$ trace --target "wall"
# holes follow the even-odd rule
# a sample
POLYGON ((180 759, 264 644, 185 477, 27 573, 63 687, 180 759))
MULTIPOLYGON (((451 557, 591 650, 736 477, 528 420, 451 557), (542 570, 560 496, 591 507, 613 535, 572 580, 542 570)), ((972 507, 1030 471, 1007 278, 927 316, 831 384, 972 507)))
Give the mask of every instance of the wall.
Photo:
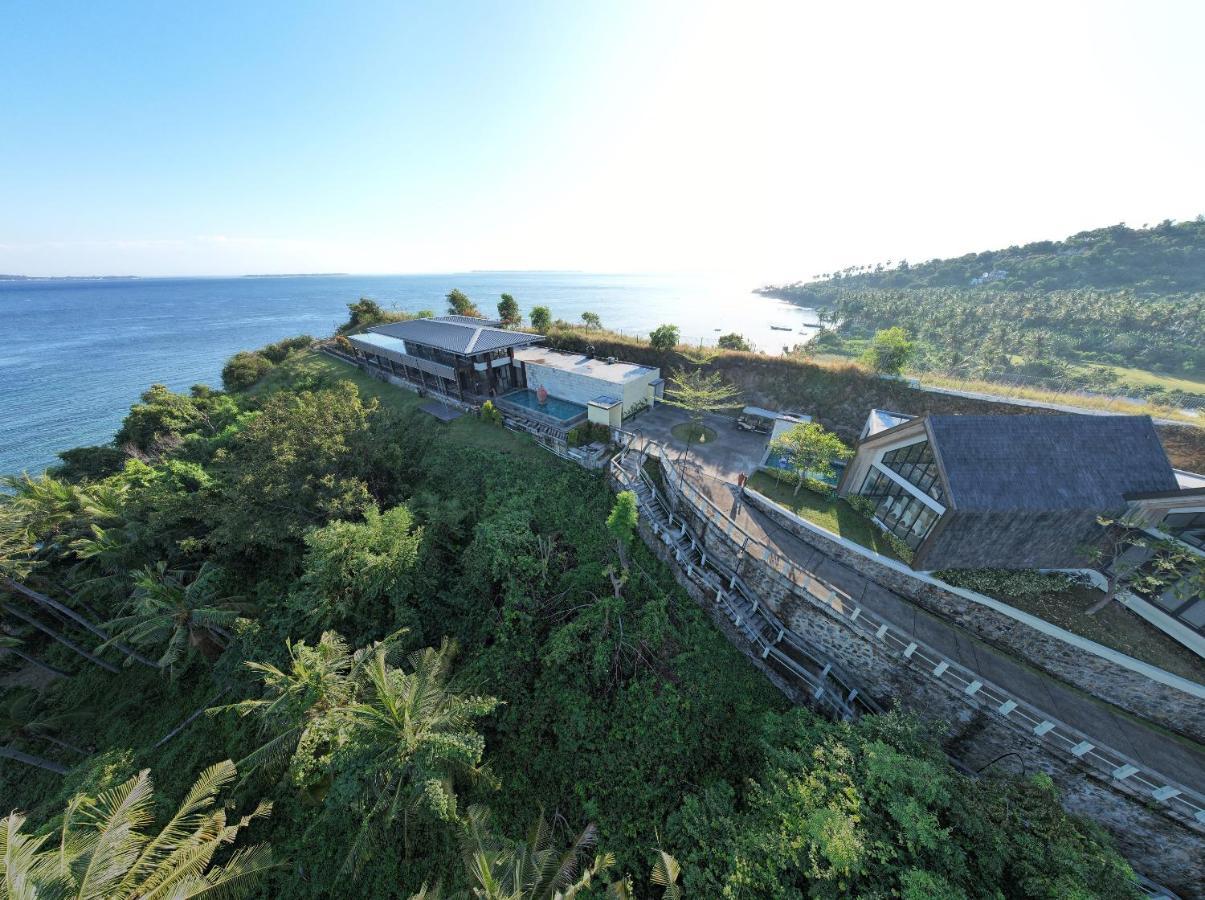
MULTIPOLYGON (((806 598, 801 588, 788 587, 766 562, 741 551, 736 539, 702 518, 677 497, 676 513, 701 540, 707 552, 737 571, 779 618, 806 641, 822 649, 840 667, 863 685, 880 704, 888 708, 896 703, 930 721, 943 724, 945 750, 971 772, 987 768, 997 773, 1030 774, 1040 771, 1049 774, 1060 789, 1065 808, 1095 820, 1111 832, 1121 850, 1145 873, 1187 896, 1203 896, 1201 887, 1205 882, 1205 863, 1200 832, 1154 806, 1145 795, 1130 791, 1121 783, 1112 781, 1066 754, 1056 754, 1025 728, 936 679, 912 659, 890 652, 870 635, 856 631, 806 598)), ((679 581, 723 628, 722 616, 717 616, 712 598, 701 592, 644 527, 640 532, 652 549, 672 567, 679 581)), ((725 632, 759 669, 763 668, 738 635, 725 632)), ((801 702, 783 684, 771 679, 796 702, 801 702)))
MULTIPOLYGON (((967 597, 966 593, 945 589, 897 564, 899 568, 869 558, 808 526, 755 491, 746 491, 746 500, 799 539, 938 616, 1046 672, 1093 695, 1199 741, 1205 739, 1205 702, 1199 694, 1191 693, 1188 681, 1166 672, 1166 684, 1084 649, 1091 642, 1073 635, 1074 645, 1051 632, 1060 630, 1050 626, 1046 632, 967 597)), ((1109 648, 1099 648, 1109 656, 1123 656, 1109 648)), ((1136 660, 1139 668, 1155 669, 1136 660)))

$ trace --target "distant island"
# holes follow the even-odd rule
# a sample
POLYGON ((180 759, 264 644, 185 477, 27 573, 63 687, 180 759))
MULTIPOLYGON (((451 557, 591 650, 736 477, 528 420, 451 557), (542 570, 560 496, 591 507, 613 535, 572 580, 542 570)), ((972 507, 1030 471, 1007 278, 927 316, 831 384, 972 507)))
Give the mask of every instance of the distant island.
POLYGON ((322 277, 345 276, 349 274, 345 272, 326 272, 322 273, 292 273, 274 274, 270 273, 266 274, 247 274, 240 277, 247 278, 294 278, 317 277, 322 277))
POLYGON ((79 276, 37 276, 10 274, 0 274, 0 281, 101 281, 124 280, 137 280, 141 276, 131 275, 101 275, 79 276))

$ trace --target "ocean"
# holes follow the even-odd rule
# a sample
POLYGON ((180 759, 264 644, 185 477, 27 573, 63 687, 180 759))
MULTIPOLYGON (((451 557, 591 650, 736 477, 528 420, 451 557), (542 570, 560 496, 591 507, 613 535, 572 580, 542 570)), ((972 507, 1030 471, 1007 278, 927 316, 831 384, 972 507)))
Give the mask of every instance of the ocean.
POLYGON ((684 341, 712 344, 721 333, 738 331, 763 351, 777 353, 815 333, 815 313, 752 293, 752 285, 737 285, 700 277, 523 272, 388 276, 336 276, 0 281, 0 473, 37 472, 55 463, 58 450, 109 442, 129 407, 152 382, 182 391, 197 383, 220 387, 220 368, 232 354, 296 334, 329 335, 347 316, 346 305, 362 296, 371 296, 388 309, 445 311, 444 294, 457 287, 474 299, 484 314, 495 313, 499 293, 514 294, 525 316, 535 304, 549 306, 554 317, 575 322, 584 310, 598 313, 605 327, 643 335, 664 322, 679 325, 684 341))

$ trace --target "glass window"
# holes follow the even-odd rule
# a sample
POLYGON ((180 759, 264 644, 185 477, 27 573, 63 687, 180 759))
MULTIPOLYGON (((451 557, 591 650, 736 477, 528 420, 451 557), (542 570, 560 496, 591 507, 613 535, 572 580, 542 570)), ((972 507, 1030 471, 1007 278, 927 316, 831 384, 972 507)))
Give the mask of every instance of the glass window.
POLYGON ((889 468, 939 502, 944 502, 944 496, 936 463, 929 447, 928 441, 922 441, 887 452, 881 460, 882 465, 889 468))
POLYGON ((914 550, 918 547, 938 519, 939 514, 886 475, 872 468, 865 480, 859 493, 875 503, 875 516, 884 526, 914 550))
POLYGON ((1163 520, 1160 526, 1162 530, 1196 547, 1205 549, 1205 512, 1173 513, 1167 515, 1163 520))

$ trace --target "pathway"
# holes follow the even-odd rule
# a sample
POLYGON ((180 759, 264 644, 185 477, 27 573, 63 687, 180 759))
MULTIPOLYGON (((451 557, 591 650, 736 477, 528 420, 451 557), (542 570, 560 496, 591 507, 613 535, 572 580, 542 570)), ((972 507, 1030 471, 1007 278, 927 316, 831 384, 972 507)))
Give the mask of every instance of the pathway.
POLYGON ((785 556, 846 593, 857 602, 952 659, 1075 728, 1198 793, 1205 793, 1205 748, 1187 738, 1172 735, 1036 671, 1010 655, 993 648, 958 627, 936 617, 796 538, 759 511, 739 502, 736 486, 703 474, 695 467, 692 480, 724 511, 755 538, 777 548, 785 556))

